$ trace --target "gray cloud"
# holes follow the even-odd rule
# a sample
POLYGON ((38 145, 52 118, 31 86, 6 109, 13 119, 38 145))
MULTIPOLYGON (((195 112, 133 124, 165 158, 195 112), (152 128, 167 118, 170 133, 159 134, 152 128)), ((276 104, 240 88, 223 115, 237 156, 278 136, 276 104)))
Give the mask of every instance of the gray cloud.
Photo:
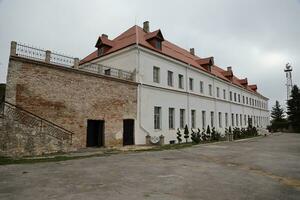
POLYGON ((285 97, 285 77, 283 70, 285 63, 291 62, 294 67, 294 82, 299 85, 300 75, 298 66, 300 62, 300 42, 299 38, 300 32, 299 20, 300 16, 300 0, 285 1, 277 0, 256 0, 250 1, 228 0, 192 1, 168 0, 164 1, 154 0, 150 2, 139 0, 124 1, 120 0, 104 1, 93 0, 88 1, 70 0, 60 1, 56 0, 50 1, 26 0, 28 1, 0 0, 0 39, 1 43, 0 50, 0 81, 5 83, 10 41, 14 40, 65 53, 77 57, 84 57, 93 50, 98 35, 105 33, 112 39, 136 23, 140 26, 144 20, 149 20, 151 29, 161 29, 166 39, 187 49, 193 46, 199 56, 214 56, 217 64, 222 67, 232 66, 235 73, 241 77, 248 77, 250 83, 257 83, 260 92, 271 99, 271 104, 277 99, 284 103, 285 97))

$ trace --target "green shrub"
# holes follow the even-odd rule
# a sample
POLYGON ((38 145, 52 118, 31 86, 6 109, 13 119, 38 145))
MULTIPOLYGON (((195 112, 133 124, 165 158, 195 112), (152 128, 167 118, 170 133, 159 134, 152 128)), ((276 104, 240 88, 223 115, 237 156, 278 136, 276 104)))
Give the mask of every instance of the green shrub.
POLYGON ((209 139, 207 137, 205 128, 202 128, 201 137, 203 141, 207 141, 209 139))
POLYGON ((192 128, 191 130, 192 134, 191 132, 191 138, 193 142, 197 144, 200 143, 201 139, 201 133, 200 133, 198 128, 198 132, 194 132, 192 128))
POLYGON ((207 140, 211 140, 211 132, 209 124, 207 127, 206 134, 206 138, 207 140))
POLYGON ((188 142, 189 134, 188 126, 186 125, 185 124, 184 133, 184 137, 186 140, 186 144, 188 142))
POLYGON ((180 132, 180 129, 178 128, 176 133, 177 135, 177 140, 179 144, 182 142, 181 136, 182 136, 180 132))

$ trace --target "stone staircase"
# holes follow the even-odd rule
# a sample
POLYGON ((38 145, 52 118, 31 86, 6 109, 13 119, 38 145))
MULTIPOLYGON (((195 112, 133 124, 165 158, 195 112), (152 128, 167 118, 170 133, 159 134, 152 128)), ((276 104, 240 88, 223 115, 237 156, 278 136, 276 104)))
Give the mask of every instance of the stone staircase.
POLYGON ((73 150, 72 147, 72 137, 73 133, 51 122, 36 115, 17 106, 7 102, 2 102, 1 106, 0 115, 0 156, 8 156, 12 157, 27 156, 33 156, 46 154, 58 152, 65 152, 73 150))

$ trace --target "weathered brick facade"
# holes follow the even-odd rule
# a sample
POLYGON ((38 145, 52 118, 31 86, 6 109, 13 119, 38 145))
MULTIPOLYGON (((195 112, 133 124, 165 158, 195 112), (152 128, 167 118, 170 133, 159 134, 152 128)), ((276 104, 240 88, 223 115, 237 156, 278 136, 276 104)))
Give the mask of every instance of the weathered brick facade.
POLYGON ((87 128, 87 119, 98 120, 105 120, 104 145, 111 146, 122 145, 123 123, 123 119, 136 119, 137 103, 137 84, 133 82, 91 73, 75 69, 57 66, 52 64, 11 56, 9 64, 7 80, 6 101, 21 107, 66 129, 74 133, 72 141, 72 146, 76 148, 82 148, 86 146, 87 128))

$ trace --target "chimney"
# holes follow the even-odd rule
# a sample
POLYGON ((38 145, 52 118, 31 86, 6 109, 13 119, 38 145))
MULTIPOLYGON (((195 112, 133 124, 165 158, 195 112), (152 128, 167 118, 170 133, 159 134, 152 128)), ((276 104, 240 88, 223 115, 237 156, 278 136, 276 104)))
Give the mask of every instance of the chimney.
POLYGON ((108 35, 107 34, 103 34, 100 36, 107 38, 108 40, 108 35))
POLYGON ((230 66, 228 66, 227 69, 227 71, 232 71, 232 67, 230 66))
POLYGON ((194 48, 190 48, 190 54, 195 55, 195 49, 194 48))
POLYGON ((150 30, 149 25, 149 21, 145 21, 144 23, 143 21, 143 30, 148 33, 150 30))

